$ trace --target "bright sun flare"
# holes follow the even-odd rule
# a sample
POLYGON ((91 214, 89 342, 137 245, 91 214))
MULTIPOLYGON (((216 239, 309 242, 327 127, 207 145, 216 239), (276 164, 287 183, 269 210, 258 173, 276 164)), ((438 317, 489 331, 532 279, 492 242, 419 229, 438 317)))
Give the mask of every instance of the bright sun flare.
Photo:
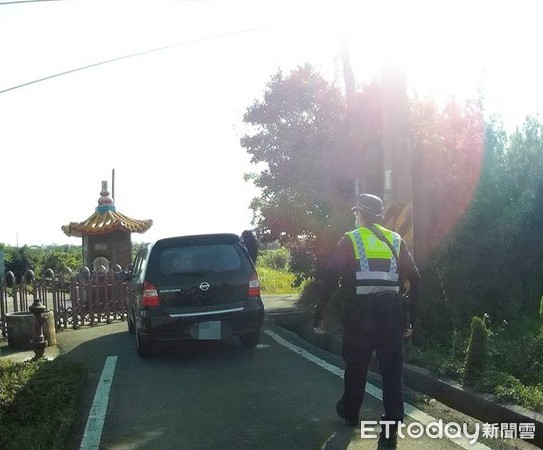
POLYGON ((528 114, 538 113, 543 103, 543 91, 538 82, 543 76, 543 67, 538 61, 538 7, 536 2, 521 0, 517 2, 470 2, 462 0, 452 2, 408 1, 391 0, 380 2, 362 2, 353 0, 300 3, 296 9, 291 8, 291 26, 303 26, 298 38, 303 39, 311 54, 330 60, 330 54, 335 52, 337 72, 341 35, 347 41, 355 78, 360 85, 377 76, 383 63, 390 63, 403 68, 409 88, 421 96, 431 96, 440 102, 452 96, 460 100, 484 97, 486 112, 500 114, 506 122, 518 124, 528 114))

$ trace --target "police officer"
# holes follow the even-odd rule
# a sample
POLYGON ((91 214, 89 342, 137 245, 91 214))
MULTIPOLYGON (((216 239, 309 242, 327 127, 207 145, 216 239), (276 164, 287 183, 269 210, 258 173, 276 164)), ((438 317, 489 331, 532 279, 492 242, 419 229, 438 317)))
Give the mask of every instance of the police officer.
POLYGON ((406 244, 400 235, 381 226, 383 215, 383 202, 379 197, 369 194, 361 194, 353 208, 357 228, 342 237, 330 259, 325 277, 321 299, 316 305, 313 324, 315 332, 321 335, 324 331, 320 326, 324 309, 334 290, 338 288, 344 311, 344 324, 342 348, 342 355, 345 362, 344 393, 336 406, 337 413, 350 427, 359 424, 359 413, 364 396, 368 367, 374 350, 379 362, 383 385, 384 420, 395 423, 382 428, 380 442, 387 447, 396 447, 397 424, 404 419, 402 384, 403 352, 403 339, 411 335, 420 293, 420 275, 406 244), (409 297, 404 295, 403 288, 406 278, 410 283, 409 297))

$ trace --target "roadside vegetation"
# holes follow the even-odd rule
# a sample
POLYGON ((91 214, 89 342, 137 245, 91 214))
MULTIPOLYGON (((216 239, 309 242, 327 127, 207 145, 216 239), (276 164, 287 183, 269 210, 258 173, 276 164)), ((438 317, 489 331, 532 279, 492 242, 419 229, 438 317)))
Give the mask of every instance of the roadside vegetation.
POLYGON ((470 387, 543 412, 543 305, 539 304, 543 291, 543 247, 537 244, 543 240, 543 122, 540 117, 529 117, 515 130, 506 130, 499 117, 488 116, 483 97, 460 101, 452 98, 442 102, 410 95, 400 72, 391 67, 361 87, 350 97, 307 64, 287 73, 278 71, 265 86, 264 93, 247 108, 243 119, 248 128, 240 142, 260 171, 246 175, 263 193, 252 202, 256 232, 262 242, 278 242, 290 252, 289 268, 295 275, 295 285, 305 281, 300 301, 309 307, 319 299, 319 287, 329 254, 343 234, 353 228, 352 208, 356 183, 367 192, 384 197, 383 158, 384 136, 406 143, 405 169, 411 168, 415 239, 411 247, 422 276, 423 293, 414 335, 408 350, 408 360, 470 387), (485 345, 470 342, 473 320, 484 324, 485 345), (484 365, 472 367, 473 362, 484 360, 484 365))
POLYGON ((285 247, 280 247, 275 249, 270 249, 260 250, 257 262, 257 267, 261 288, 263 294, 300 294, 304 286, 295 286, 296 280, 296 276, 290 270, 290 256, 288 251, 285 247))
POLYGON ((82 249, 80 245, 49 245, 43 246, 29 245, 25 245, 21 247, 14 247, 0 243, 0 249, 4 250, 5 268, 5 272, 10 271, 15 275, 17 283, 20 283, 23 276, 28 270, 32 270, 37 278, 41 277, 46 269, 52 269, 57 276, 62 272, 69 270, 76 273, 82 265, 82 249))
POLYGON ((60 357, 51 361, 43 359, 34 361, 14 362, 8 360, 0 361, 0 448, 7 450, 31 449, 38 450, 53 450, 66 448, 67 440, 76 417, 79 404, 82 398, 87 377, 87 370, 81 365, 73 362, 66 358, 60 357))
MULTIPOLYGON (((538 331, 535 321, 531 324, 525 323, 516 330, 502 326, 493 331, 487 327, 486 344, 474 347, 470 345, 474 337, 464 332, 455 334, 453 341, 447 345, 432 339, 416 343, 410 342, 407 349, 407 361, 417 366, 425 368, 435 375, 448 378, 458 382, 478 392, 494 395, 498 401, 519 405, 543 414, 543 334, 538 331)), ((482 319, 477 318, 482 323, 482 319)))

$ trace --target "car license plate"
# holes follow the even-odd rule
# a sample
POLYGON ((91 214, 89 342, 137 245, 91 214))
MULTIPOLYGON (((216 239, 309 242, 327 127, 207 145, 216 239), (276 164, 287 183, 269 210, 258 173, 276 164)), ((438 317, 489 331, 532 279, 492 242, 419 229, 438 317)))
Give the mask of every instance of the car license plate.
POLYGON ((221 321, 209 321, 205 322, 202 322, 194 325, 192 336, 199 340, 220 340, 222 336, 222 332, 221 321))

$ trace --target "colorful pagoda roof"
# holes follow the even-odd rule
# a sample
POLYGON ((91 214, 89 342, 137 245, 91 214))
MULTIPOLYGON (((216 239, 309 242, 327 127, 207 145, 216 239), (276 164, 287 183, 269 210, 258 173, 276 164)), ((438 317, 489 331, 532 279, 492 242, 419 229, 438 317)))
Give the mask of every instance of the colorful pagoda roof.
POLYGON ((69 236, 81 237, 85 235, 96 235, 108 233, 116 230, 120 230, 132 233, 134 232, 143 233, 147 231, 153 224, 153 220, 139 220, 133 219, 117 211, 113 201, 107 189, 107 182, 103 180, 101 195, 94 214, 82 222, 72 222, 67 225, 63 225, 61 228, 64 233, 69 236))

